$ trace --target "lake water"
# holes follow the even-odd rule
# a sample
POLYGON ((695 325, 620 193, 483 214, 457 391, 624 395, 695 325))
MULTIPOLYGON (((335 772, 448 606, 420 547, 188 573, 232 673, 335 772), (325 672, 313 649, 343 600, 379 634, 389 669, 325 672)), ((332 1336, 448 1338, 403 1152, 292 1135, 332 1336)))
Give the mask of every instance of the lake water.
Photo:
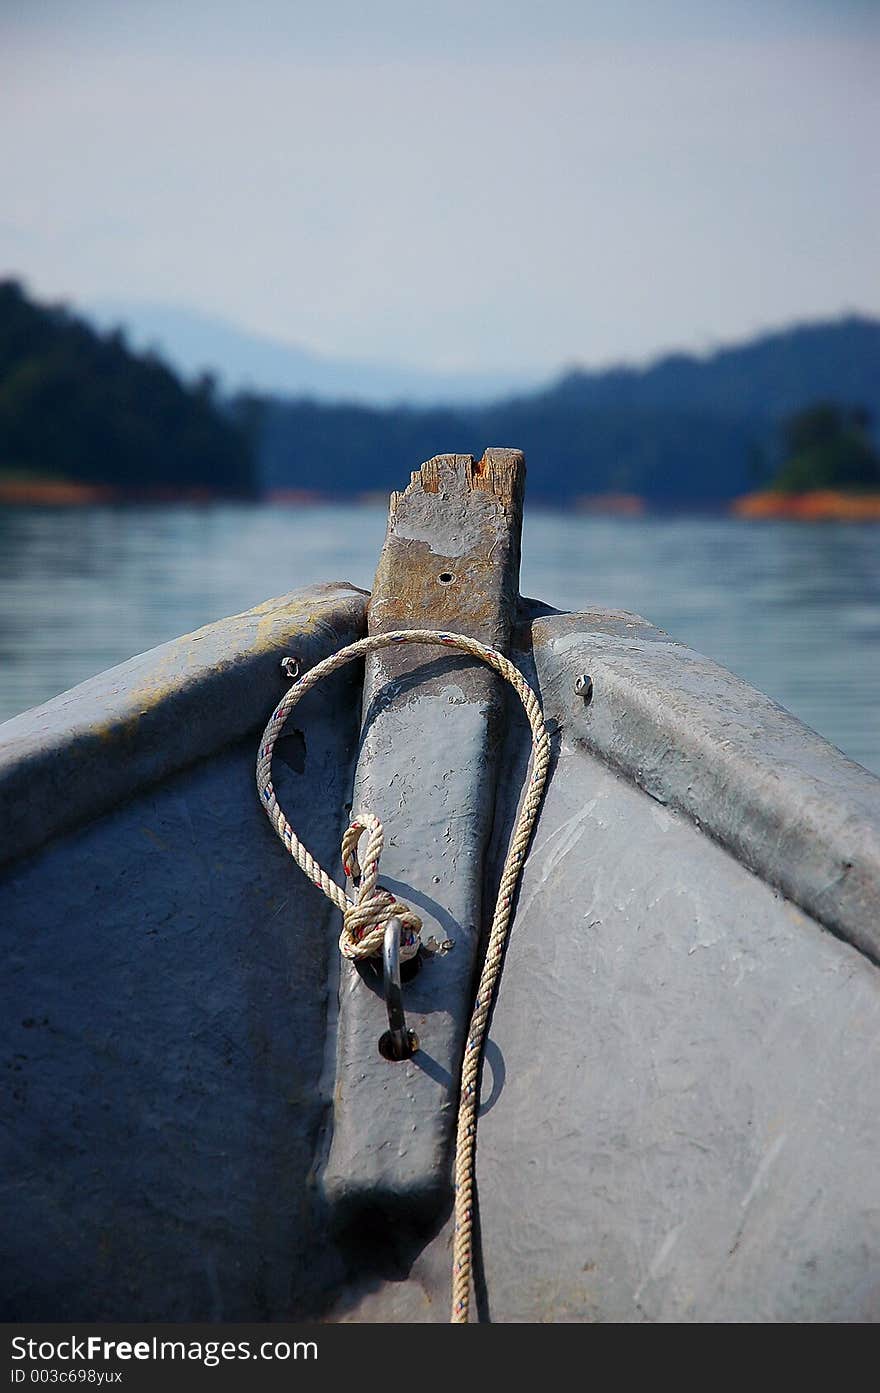
MULTIPOLYGON (((714 658, 781 702, 858 761, 880 774, 880 527, 747 522, 723 519, 600 519, 527 510, 521 591, 563 609, 576 609, 595 604, 635 610, 694 648, 714 658)), ((0 515, 0 720, 47 699, 101 669, 184 632, 312 581, 344 579, 369 588, 385 529, 385 508, 325 507, 304 509, 219 505, 207 507, 136 507, 73 509, 6 509, 0 515)))

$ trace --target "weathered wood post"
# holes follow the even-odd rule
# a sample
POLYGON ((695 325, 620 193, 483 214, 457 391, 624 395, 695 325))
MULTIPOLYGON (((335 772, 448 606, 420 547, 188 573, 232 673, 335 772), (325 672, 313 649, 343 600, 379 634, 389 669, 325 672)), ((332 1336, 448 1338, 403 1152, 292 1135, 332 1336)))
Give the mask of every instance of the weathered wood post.
MULTIPOLYGON (((455 941, 451 951, 424 954, 420 972, 403 990, 408 1023, 420 1036, 422 1049, 410 1060, 391 1064, 378 1055, 377 1041, 386 1024, 381 990, 371 990, 351 962, 342 961, 332 1140, 323 1179, 325 1194, 340 1223, 355 1220, 367 1208, 419 1221, 437 1214, 451 1194, 450 1164, 464 1035, 470 1012, 481 926, 485 855, 492 830, 503 697, 501 680, 482 664, 446 649, 401 645, 370 657, 365 675, 362 743, 354 779, 353 812, 371 811, 383 820, 386 837, 379 878, 424 918, 423 940, 455 941)), ((405 492, 392 494, 388 527, 369 608, 369 633, 419 627, 460 632, 505 650, 518 601, 524 462, 519 450, 491 449, 478 462, 464 455, 438 455, 415 472, 405 492)))

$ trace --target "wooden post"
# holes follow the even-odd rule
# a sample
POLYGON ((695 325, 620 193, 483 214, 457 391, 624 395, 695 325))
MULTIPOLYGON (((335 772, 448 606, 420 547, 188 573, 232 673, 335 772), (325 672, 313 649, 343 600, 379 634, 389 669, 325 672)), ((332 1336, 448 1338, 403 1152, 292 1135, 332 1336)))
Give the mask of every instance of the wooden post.
MULTIPOLYGON (((430 1221, 449 1200, 459 1072, 472 995, 482 924, 485 859, 493 822, 503 695, 501 680, 484 665, 447 649, 401 645, 370 657, 365 674, 362 743, 354 780, 353 811, 372 811, 384 822, 386 838, 379 879, 423 916, 423 940, 455 941, 451 951, 424 954, 420 972, 403 990, 408 1023, 419 1035, 422 1049, 409 1061, 391 1064, 378 1055, 377 1041, 386 1024, 379 977, 371 991, 363 971, 344 961, 341 971, 333 1135, 323 1179, 325 1194, 340 1224, 357 1220, 366 1208, 417 1221, 430 1221)), ((369 633, 420 627, 461 632, 505 650, 517 606, 525 460, 519 450, 491 449, 476 463, 471 456, 442 455, 425 463, 404 492, 392 494, 387 532, 369 608, 369 633)))

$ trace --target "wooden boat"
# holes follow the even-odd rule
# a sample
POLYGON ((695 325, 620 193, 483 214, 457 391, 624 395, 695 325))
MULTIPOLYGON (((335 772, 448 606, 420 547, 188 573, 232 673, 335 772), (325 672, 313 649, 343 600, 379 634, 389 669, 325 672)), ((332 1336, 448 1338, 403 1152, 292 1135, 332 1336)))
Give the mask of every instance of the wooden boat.
POLYGON ((375 1048, 386 1019, 380 986, 337 953, 338 913, 289 858, 259 807, 252 778, 260 731, 289 684, 280 659, 292 654, 304 670, 366 634, 417 627, 462 632, 506 652, 540 695, 553 743, 553 768, 522 877, 485 1059, 477 1160, 476 1318, 500 1321, 852 1321, 880 1312, 880 1188, 877 1063, 880 1016, 880 783, 766 697, 629 612, 561 613, 517 595, 523 460, 515 450, 429 460, 393 502, 372 596, 342 582, 299 590, 136 657, 2 726, 0 770, 5 826, 0 912, 6 944, 3 1315, 8 1320, 447 1320, 457 1078, 479 956, 528 765, 530 735, 515 698, 488 668, 459 654, 404 645, 342 669, 306 695, 276 745, 272 778, 289 820, 317 859, 341 883, 339 843, 351 809, 371 808, 386 825, 381 881, 422 915, 424 938, 455 947, 430 954, 402 997, 421 1049, 391 1064, 375 1048))

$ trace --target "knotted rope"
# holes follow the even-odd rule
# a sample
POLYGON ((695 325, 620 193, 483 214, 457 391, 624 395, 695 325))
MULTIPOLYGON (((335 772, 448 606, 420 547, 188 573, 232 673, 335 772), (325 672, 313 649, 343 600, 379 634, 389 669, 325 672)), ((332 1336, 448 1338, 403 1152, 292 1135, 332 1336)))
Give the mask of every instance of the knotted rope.
POLYGON ((343 837, 341 847, 344 873, 352 879, 357 891, 356 900, 343 913, 343 930, 339 940, 340 952, 352 960, 381 953, 385 926, 393 916, 401 921, 400 960, 404 961, 418 954, 422 921, 415 912, 391 893, 377 884, 379 862, 384 844, 384 830, 381 821, 371 813, 364 813, 351 823, 343 837), (364 831, 368 833, 365 856, 366 869, 362 872, 357 856, 357 846, 364 831))
POLYGON ((298 678, 275 708, 261 740, 255 775, 260 800, 281 841, 304 872, 344 915, 339 949, 349 959, 365 957, 381 951, 385 924, 395 915, 402 921, 401 958, 412 957, 419 949, 420 917, 376 882, 384 837, 381 821, 369 812, 357 815, 342 839, 343 866, 357 888, 354 900, 330 878, 297 837, 278 804, 271 778, 273 748, 291 711, 315 684, 350 662, 394 644, 414 643, 455 647, 487 663, 515 689, 531 727, 533 746, 530 776, 504 866, 462 1062, 455 1160, 455 1223, 453 1253, 452 1323, 468 1322, 472 1256, 474 1178, 479 1080, 486 1028, 500 975, 514 897, 543 793, 549 767, 550 743, 538 698, 516 667, 498 651, 467 636, 430 630, 409 630, 370 636, 341 649, 298 678), (367 836, 363 873, 357 855, 357 845, 365 831, 367 836))

